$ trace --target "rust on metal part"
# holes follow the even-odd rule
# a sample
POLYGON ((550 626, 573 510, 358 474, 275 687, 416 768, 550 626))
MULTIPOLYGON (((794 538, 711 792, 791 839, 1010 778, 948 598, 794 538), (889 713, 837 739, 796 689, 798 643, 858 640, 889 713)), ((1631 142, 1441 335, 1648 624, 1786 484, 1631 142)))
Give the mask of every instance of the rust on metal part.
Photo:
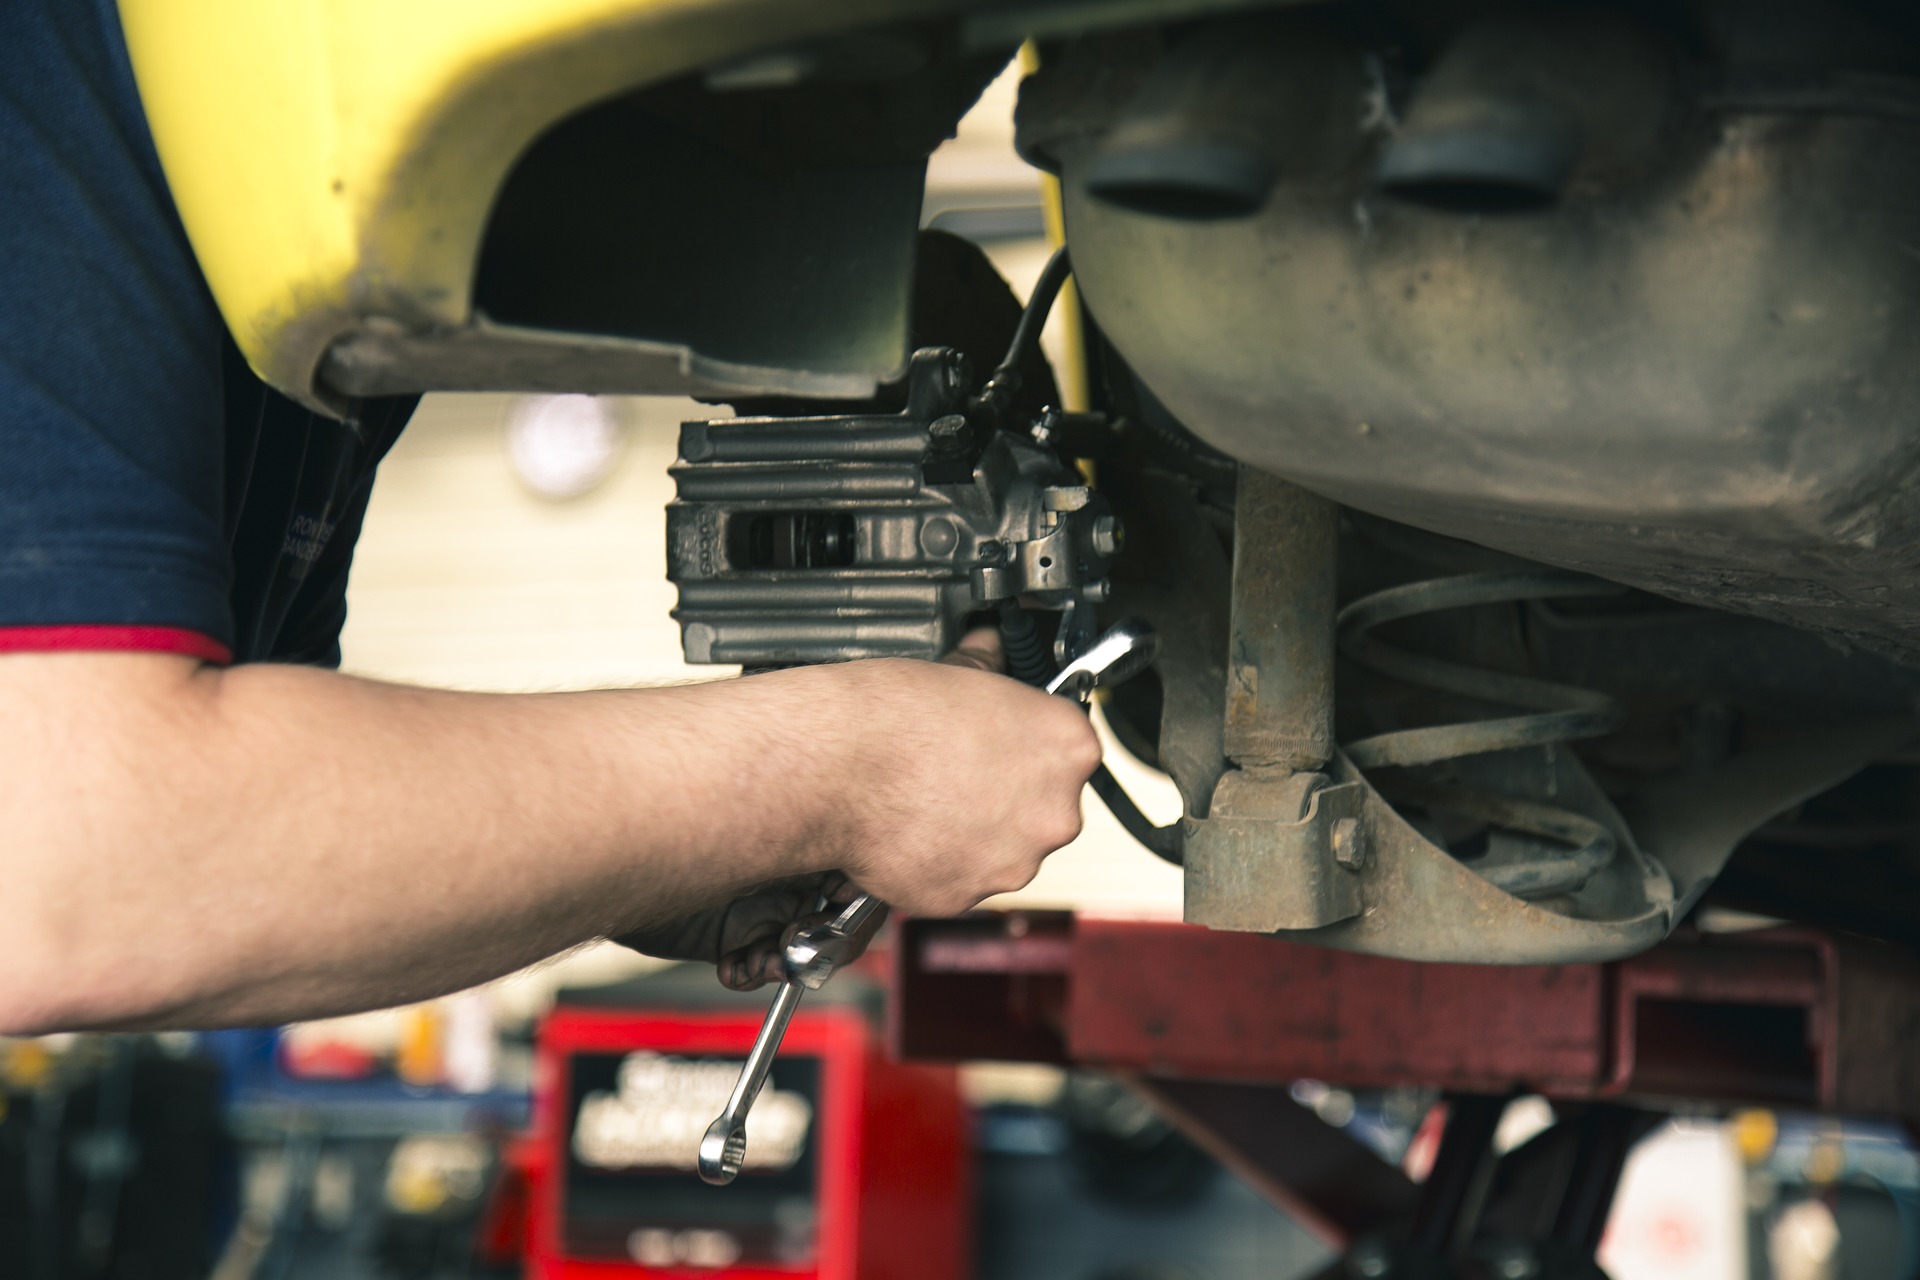
POLYGON ((1165 1074, 1247 1080, 1309 1077, 1362 1086, 1433 1083, 1468 1092, 1499 1092, 1519 1078, 1549 1089, 1580 1091, 1607 1071, 1606 989, 1599 966, 1477 966, 1420 964, 1293 943, 1263 936, 1198 930, 1183 925, 1086 920, 1077 922, 1067 1038, 1075 1060, 1122 1063, 1165 1074))
POLYGON ((1331 758, 1334 742, 1332 710, 1335 636, 1337 510, 1331 502, 1268 473, 1241 467, 1236 503, 1224 753, 1243 768, 1270 766, 1285 770, 1316 771, 1331 758))
POLYGON ((1335 633, 1337 511, 1327 500, 1269 474, 1242 466, 1238 479, 1222 744, 1231 767, 1220 775, 1204 818, 1187 823, 1184 867, 1186 918, 1213 928, 1257 933, 1325 927, 1361 913, 1361 803, 1358 788, 1329 788, 1323 769, 1334 755, 1333 688, 1335 633), (1345 822, 1346 856, 1335 855, 1332 828, 1345 822))
POLYGON ((909 1057, 996 1057, 1099 1065, 1163 1078, 1272 1084, 1310 1076, 1356 1086, 1423 1085, 1459 1092, 1534 1091, 1553 1098, 1746 1102, 1920 1118, 1920 961, 1897 947, 1794 928, 1715 937, 1686 932, 1628 961, 1550 966, 1483 966, 1417 963, 1177 924, 1078 919, 1062 913, 905 921, 897 954, 894 1043, 909 1057))

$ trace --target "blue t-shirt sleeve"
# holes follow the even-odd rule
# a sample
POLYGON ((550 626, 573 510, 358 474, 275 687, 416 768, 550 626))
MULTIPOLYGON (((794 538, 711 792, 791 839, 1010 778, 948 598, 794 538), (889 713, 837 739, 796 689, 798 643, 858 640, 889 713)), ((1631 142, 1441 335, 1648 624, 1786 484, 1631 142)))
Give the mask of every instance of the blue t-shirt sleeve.
POLYGON ((176 628, 234 648, 230 561, 223 510, 222 324, 175 213, 145 124, 112 0, 8 0, 0 6, 0 374, 0 629, 77 627, 176 628))
POLYGON ((346 584, 378 465, 410 418, 418 397, 392 397, 360 401, 353 426, 316 415, 259 383, 229 343, 227 354, 226 407, 229 475, 229 540, 236 581, 232 596, 237 658, 266 658, 313 665, 338 666, 340 633, 346 616, 346 584))

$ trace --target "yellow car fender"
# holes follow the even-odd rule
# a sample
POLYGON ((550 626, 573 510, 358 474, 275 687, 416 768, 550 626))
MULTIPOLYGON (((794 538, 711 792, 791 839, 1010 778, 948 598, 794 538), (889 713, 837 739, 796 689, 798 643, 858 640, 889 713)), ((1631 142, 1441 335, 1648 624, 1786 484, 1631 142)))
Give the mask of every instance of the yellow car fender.
POLYGON ((341 336, 370 325, 425 331, 458 329, 473 320, 472 280, 491 202, 516 158, 544 129, 585 106, 632 89, 837 30, 928 17, 960 7, 962 0, 120 0, 120 10, 138 86, 172 193, 205 276, 240 349, 262 379, 322 412, 339 413, 344 404, 317 376, 324 355, 341 336))

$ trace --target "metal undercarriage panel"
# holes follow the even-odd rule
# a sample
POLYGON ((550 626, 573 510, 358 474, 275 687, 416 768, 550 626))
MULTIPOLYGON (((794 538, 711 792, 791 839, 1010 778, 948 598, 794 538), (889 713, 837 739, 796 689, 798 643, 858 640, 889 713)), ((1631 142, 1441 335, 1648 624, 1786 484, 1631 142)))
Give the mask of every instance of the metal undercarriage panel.
MULTIPOLYGON (((1116 91, 1112 50, 1100 51, 1101 76, 1086 76, 1069 55, 1022 104, 1023 146, 1062 170, 1077 279, 1107 337, 1180 422, 1222 451, 1360 510, 1682 599, 1812 628, 1909 661, 1920 659, 1920 494, 1912 483, 1920 458, 1920 80, 1713 64, 1645 74, 1672 97, 1648 134, 1599 161, 1586 157, 1536 206, 1507 208, 1449 189, 1446 201, 1403 198, 1382 182, 1396 148, 1421 128, 1421 76, 1396 91, 1380 77, 1381 52, 1287 18, 1243 28, 1231 56, 1268 40, 1272 58, 1299 60, 1337 105, 1243 104, 1319 141, 1272 157, 1275 178, 1256 208, 1142 208, 1142 199, 1115 199, 1116 152, 1140 135, 1215 128, 1219 102, 1175 101, 1142 70, 1137 92, 1116 91)), ((1604 150, 1618 73, 1601 67, 1585 91, 1598 102, 1581 146, 1604 150)), ((1219 52, 1194 73, 1212 87, 1233 79, 1219 52)), ((1146 61, 1162 81, 1183 50, 1146 61)))

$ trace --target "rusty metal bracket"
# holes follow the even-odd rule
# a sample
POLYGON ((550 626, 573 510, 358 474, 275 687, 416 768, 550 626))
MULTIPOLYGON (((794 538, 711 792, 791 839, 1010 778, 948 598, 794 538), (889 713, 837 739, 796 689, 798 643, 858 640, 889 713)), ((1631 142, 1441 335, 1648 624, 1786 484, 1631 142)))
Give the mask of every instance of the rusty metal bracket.
POLYGON ((1186 918, 1217 929, 1269 933, 1283 929, 1314 929, 1357 915, 1362 907, 1360 879, 1368 851, 1366 788, 1360 781, 1332 784, 1324 774, 1253 770, 1229 773, 1219 783, 1208 820, 1190 825, 1186 843, 1186 918))
POLYGON ((1607 866, 1559 904, 1527 901, 1506 891, 1433 842, 1401 815, 1343 755, 1327 770, 1332 779, 1359 787, 1368 853, 1357 877, 1362 910, 1326 927, 1289 933, 1297 941, 1412 960, 1493 964, 1537 964, 1610 959, 1633 954, 1657 943, 1673 925, 1674 892, 1666 870, 1643 852, 1603 792, 1569 751, 1538 749, 1466 759, 1454 765, 1461 783, 1497 793, 1508 787, 1521 794, 1553 794, 1557 803, 1609 832, 1620 850, 1607 866))

